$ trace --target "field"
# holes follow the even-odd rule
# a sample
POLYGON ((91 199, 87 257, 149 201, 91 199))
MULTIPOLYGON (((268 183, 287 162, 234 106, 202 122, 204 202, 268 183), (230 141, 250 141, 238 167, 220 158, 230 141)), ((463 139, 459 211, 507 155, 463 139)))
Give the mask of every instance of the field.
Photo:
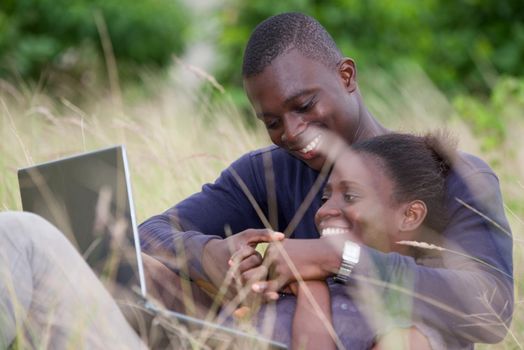
MULTIPOLYGON (((254 127, 249 125, 240 111, 226 98, 215 100, 210 98, 210 94, 189 88, 174 78, 167 81, 146 81, 148 93, 138 97, 126 91, 97 98, 88 95, 77 105, 69 100, 52 98, 34 88, 20 87, 0 82, 0 210, 21 210, 15 169, 64 156, 117 144, 125 144, 130 162, 135 205, 139 222, 162 211, 199 189, 202 184, 214 180, 221 170, 246 151, 270 144, 262 126, 254 127)), ((506 96, 504 101, 508 109, 501 108, 500 122, 504 124, 505 134, 494 146, 487 146, 483 132, 489 133, 489 128, 481 129, 459 113, 454 106, 421 72, 415 70, 406 78, 401 79, 379 72, 363 85, 364 98, 372 113, 391 129, 406 131, 420 131, 445 126, 459 139, 459 149, 479 155, 490 163, 499 176, 514 237, 515 310, 511 330, 503 343, 491 346, 477 346, 481 349, 515 349, 524 347, 524 138, 524 119, 514 111, 520 102, 506 96)), ((209 87, 206 91, 214 89, 207 80, 201 82, 209 87)))

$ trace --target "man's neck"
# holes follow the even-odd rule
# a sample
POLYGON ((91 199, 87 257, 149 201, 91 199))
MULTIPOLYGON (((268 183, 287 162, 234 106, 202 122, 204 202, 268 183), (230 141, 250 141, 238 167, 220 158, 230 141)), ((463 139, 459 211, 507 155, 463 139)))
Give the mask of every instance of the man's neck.
POLYGON ((385 134, 391 132, 386 128, 376 119, 373 116, 361 102, 360 108, 361 114, 359 120, 359 124, 357 130, 353 139, 353 143, 356 143, 374 137, 385 134))

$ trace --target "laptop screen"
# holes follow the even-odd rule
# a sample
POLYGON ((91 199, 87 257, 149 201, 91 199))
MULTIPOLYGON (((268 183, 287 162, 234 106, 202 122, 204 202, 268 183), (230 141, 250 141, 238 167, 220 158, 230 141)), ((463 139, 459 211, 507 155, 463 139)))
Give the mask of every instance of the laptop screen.
POLYGON ((62 231, 101 279, 107 281, 116 281, 118 285, 129 287, 140 285, 143 296, 145 293, 145 286, 140 258, 138 238, 131 195, 126 154, 123 145, 111 148, 75 156, 18 170, 18 175, 23 209, 37 214, 45 218, 62 231))

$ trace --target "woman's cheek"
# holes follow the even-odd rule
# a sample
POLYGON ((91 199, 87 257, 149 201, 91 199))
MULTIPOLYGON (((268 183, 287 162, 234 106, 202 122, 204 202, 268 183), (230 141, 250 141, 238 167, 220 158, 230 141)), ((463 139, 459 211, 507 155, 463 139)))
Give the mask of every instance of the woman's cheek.
POLYGON ((390 237, 384 231, 379 223, 370 222, 366 222, 361 225, 361 231, 362 243, 370 247, 380 251, 386 253, 391 251, 390 241, 390 237))

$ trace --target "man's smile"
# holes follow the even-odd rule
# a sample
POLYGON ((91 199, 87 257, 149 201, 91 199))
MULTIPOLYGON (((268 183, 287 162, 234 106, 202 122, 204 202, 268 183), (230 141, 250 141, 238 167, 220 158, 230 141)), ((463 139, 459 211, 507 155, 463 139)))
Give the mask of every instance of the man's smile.
POLYGON ((322 137, 322 135, 320 134, 318 135, 304 147, 299 150, 300 153, 305 154, 312 151, 317 150, 317 149, 320 144, 322 137))

